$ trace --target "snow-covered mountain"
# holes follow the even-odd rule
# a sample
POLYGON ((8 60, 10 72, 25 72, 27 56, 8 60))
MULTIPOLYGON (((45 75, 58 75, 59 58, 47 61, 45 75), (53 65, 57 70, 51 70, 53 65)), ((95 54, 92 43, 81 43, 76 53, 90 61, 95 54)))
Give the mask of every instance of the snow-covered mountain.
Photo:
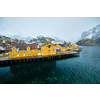
POLYGON ((64 41, 62 40, 57 37, 51 35, 47 36, 55 40, 56 41, 64 41))
POLYGON ((43 38, 45 36, 40 35, 38 37, 37 35, 37 40, 39 38, 43 38))
POLYGON ((58 37, 48 36, 48 37, 40 35, 36 37, 34 37, 30 36, 26 37, 19 35, 6 35, 4 36, 8 36, 12 39, 22 40, 26 42, 31 42, 29 41, 34 42, 39 41, 44 42, 41 40, 49 41, 62 42, 64 41, 62 39, 61 41, 58 37), (34 40, 36 41, 33 41, 34 40))
POLYGON ((84 31, 81 36, 81 40, 82 39, 88 38, 94 40, 99 43, 100 43, 100 24, 98 25, 95 26, 97 27, 92 27, 94 28, 87 30, 89 31, 84 31))
POLYGON ((25 41, 29 41, 33 38, 31 36, 25 37, 24 37, 20 35, 10 35, 9 37, 13 39, 21 40, 25 41))

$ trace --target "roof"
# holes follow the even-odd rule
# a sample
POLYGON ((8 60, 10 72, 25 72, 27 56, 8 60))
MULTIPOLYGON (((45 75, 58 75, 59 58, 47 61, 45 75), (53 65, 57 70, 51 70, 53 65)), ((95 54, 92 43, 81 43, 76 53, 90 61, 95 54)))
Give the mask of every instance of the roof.
POLYGON ((64 44, 65 46, 69 46, 69 44, 64 44))
POLYGON ((40 45, 38 46, 41 47, 49 43, 43 43, 40 45))
POLYGON ((7 49, 12 47, 6 47, 7 49))
POLYGON ((57 44, 61 46, 62 47, 66 47, 64 45, 66 44, 57 44))
POLYGON ((32 43, 34 44, 24 44, 12 45, 15 46, 18 48, 20 49, 18 50, 27 50, 28 45, 30 48, 30 50, 35 49, 37 49, 37 47, 36 43, 32 43))
POLYGON ((51 45, 56 46, 58 44, 53 44, 51 45))
POLYGON ((41 47, 47 44, 52 43, 50 42, 46 42, 48 43, 43 43, 40 45, 38 46, 41 47))

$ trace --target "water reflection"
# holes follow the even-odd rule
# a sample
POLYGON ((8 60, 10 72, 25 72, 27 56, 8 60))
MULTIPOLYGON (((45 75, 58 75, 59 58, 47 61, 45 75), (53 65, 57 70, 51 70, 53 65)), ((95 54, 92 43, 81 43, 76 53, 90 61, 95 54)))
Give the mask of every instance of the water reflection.
POLYGON ((55 60, 53 61, 49 61, 35 62, 25 63, 21 63, 14 65, 16 64, 10 65, 10 71, 12 74, 12 80, 11 78, 6 81, 3 82, 6 83, 14 83, 12 84, 16 83, 18 84, 25 83, 39 83, 37 84, 42 83, 48 83, 48 80, 50 79, 45 79, 51 76, 49 75, 51 75, 53 70, 54 70, 56 66, 56 62, 55 60))

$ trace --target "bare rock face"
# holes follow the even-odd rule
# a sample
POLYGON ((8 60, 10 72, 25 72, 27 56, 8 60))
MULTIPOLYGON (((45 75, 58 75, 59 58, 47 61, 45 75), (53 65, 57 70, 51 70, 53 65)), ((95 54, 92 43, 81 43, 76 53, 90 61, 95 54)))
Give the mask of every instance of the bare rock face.
POLYGON ((100 43, 97 42, 91 39, 86 38, 86 39, 79 40, 76 44, 79 45, 87 45, 85 46, 94 45, 100 45, 100 43))

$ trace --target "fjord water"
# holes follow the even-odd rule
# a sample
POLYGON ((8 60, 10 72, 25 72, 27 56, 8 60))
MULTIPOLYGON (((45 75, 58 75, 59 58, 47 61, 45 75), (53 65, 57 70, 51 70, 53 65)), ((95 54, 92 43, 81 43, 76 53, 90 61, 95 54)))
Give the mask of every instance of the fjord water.
POLYGON ((83 49, 82 50, 79 57, 68 58, 64 59, 56 60, 52 60, 36 62, 21 63, 13 64, 8 66, 4 66, 0 67, 0 83, 3 84, 10 84, 31 84, 29 83, 36 84, 99 84, 100 82, 100 46, 79 46, 83 49))

